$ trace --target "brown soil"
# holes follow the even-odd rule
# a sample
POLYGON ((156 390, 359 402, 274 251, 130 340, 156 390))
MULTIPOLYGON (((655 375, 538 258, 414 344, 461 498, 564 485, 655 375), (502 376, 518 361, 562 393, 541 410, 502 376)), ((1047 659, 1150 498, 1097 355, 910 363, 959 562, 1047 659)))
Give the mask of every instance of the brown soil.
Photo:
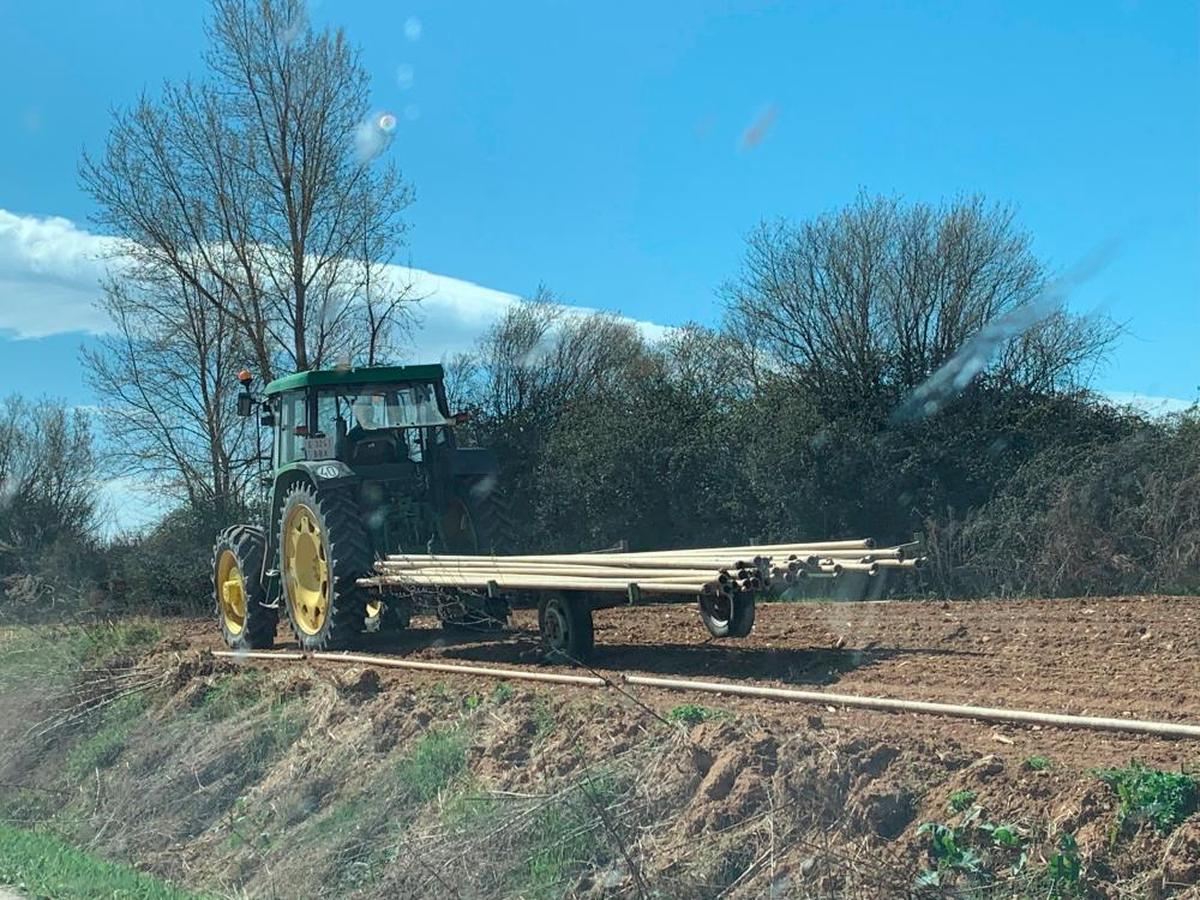
MULTIPOLYGON (((63 776, 62 761, 86 735, 79 724, 44 733, 30 726, 52 701, 0 694, 0 780, 64 800, 31 808, 61 820, 66 808, 75 839, 194 887, 247 896, 626 897, 888 897, 912 895, 916 876, 936 867, 925 822, 948 824, 978 854, 985 876, 946 869, 938 890, 952 896, 1052 896, 1045 874, 1064 834, 1078 841, 1081 897, 1200 897, 1200 812, 1166 835, 1146 821, 1120 821, 1117 796, 1091 769, 1137 761, 1163 769, 1197 771, 1200 742, 1043 728, 639 688, 601 690, 475 678, 332 663, 236 662, 209 656, 220 640, 211 621, 169 622, 169 637, 135 665, 159 684, 149 711, 114 759, 79 783, 63 776), (464 739, 462 768, 430 792, 413 794, 414 765, 438 733, 464 739), (214 699, 251 669, 259 673, 252 701, 218 715, 214 699), (1021 851, 996 847, 984 826, 1004 823, 1020 833, 1021 851), (683 703, 710 717, 689 726, 675 723, 683 703), (1047 771, 1034 771, 1026 761, 1036 754, 1052 761, 1047 771), (950 799, 968 791, 971 809, 951 809, 950 799)), ((753 636, 743 641, 710 642, 694 610, 667 606, 598 612, 595 671, 707 677, 868 695, 1200 723, 1200 599, 1151 597, 1085 601, 773 605, 762 607, 753 636)), ((393 644, 371 635, 364 651, 550 671, 538 661, 533 614, 519 612, 509 633, 485 637, 449 633, 424 620, 393 644)), ((116 672, 85 671, 58 706, 81 703, 116 672)))
MULTIPOLYGON (((1132 597, 1042 601, 763 604, 748 639, 716 641, 709 637, 693 608, 667 605, 598 611, 595 616, 596 650, 589 666, 603 676, 618 672, 725 680, 862 695, 1095 716, 1108 716, 1200 724, 1200 597, 1132 597)), ((781 721, 813 722, 924 741, 952 740, 970 749, 1017 761, 1037 753, 1080 767, 1117 764, 1135 757, 1157 765, 1175 766, 1198 757, 1194 743, 1169 739, 983 723, 968 720, 833 708, 746 698, 686 696, 677 692, 625 687, 630 697, 662 710, 686 701, 726 706, 781 721)), ((448 633, 431 620, 415 619, 413 628, 400 640, 367 639, 363 650, 414 658, 555 671, 576 671, 539 663, 535 613, 522 609, 513 615, 513 628, 503 636, 448 633)), ((187 647, 217 649, 221 639, 209 621, 196 621, 178 630, 187 647)), ((440 676, 381 669, 384 681, 442 680, 440 676)), ((280 647, 291 647, 280 628, 280 647)))

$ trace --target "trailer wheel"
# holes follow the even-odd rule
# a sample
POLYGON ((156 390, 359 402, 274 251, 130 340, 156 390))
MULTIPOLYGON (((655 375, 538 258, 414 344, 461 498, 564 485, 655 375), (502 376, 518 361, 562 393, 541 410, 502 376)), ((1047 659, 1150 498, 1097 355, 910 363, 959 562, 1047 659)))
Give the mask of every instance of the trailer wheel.
POLYGON ((713 637, 721 638, 730 637, 741 638, 749 635, 753 627, 756 609, 756 598, 751 594, 744 594, 736 597, 721 593, 701 595, 699 605, 701 618, 706 628, 713 637))
POLYGON ((571 663, 584 661, 590 657, 594 647, 594 631, 591 605, 583 598, 569 593, 556 593, 545 597, 539 602, 538 613, 539 632, 544 650, 549 659, 564 660, 571 663))

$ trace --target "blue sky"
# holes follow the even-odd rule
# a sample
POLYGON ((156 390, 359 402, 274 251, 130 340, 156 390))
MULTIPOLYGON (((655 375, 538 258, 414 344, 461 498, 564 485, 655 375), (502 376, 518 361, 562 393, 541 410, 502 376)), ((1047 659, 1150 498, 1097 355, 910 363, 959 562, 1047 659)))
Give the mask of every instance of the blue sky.
MULTIPOLYGON (((326 0, 310 5, 315 22, 343 25, 372 73, 376 106, 399 116, 392 153, 417 190, 409 255, 414 266, 442 275, 455 315, 433 311, 414 356, 430 357, 470 339, 511 293, 529 293, 542 281, 570 302, 664 324, 719 319, 718 286, 738 269, 742 236, 762 217, 807 217, 846 203, 861 189, 928 201, 975 190, 1017 205, 1043 259, 1063 270, 1108 241, 1118 241, 1115 258, 1071 298, 1076 309, 1105 311, 1129 328, 1112 363, 1096 382, 1101 389, 1192 400, 1200 388, 1200 20, 1195 2, 743 3, 421 3, 326 0), (742 136, 756 120, 766 127, 760 143, 746 148, 742 136)), ((0 1, 0 173, 0 330, 0 390, 43 391, 87 403, 76 356, 83 329, 104 327, 85 307, 94 289, 90 201, 77 188, 78 151, 102 146, 111 107, 129 104, 140 91, 200 70, 206 3, 0 1)))

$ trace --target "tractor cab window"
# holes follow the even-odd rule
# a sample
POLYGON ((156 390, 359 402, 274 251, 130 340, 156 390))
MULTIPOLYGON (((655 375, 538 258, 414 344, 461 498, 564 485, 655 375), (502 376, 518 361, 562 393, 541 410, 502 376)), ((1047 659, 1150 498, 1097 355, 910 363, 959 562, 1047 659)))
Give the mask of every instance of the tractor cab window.
POLYGON ((296 431, 297 427, 307 425, 307 414, 304 392, 293 392, 279 397, 276 457, 276 465, 283 465, 304 458, 303 441, 296 431))
POLYGON ((424 439, 421 431, 437 426, 446 426, 446 419, 439 405, 433 384, 400 386, 349 386, 320 392, 317 401, 318 428, 337 436, 339 457, 353 462, 361 456, 368 455, 372 461, 422 461, 424 439))

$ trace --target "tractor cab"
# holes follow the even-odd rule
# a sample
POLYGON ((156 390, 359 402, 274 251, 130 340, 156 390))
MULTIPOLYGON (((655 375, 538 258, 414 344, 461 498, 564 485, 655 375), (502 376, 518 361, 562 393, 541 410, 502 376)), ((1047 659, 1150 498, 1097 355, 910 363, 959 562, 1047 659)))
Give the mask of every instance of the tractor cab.
POLYGON ((458 421, 448 415, 440 365, 297 373, 266 385, 264 405, 276 429, 272 458, 275 468, 303 461, 336 460, 352 467, 424 462, 438 450, 454 448, 453 426, 458 421))
POLYGON ((437 364, 302 371, 270 382, 259 396, 250 391, 251 376, 243 372, 238 411, 247 416, 259 409, 261 425, 271 429, 271 488, 263 527, 235 526, 218 539, 216 558, 217 605, 230 646, 259 646, 265 637, 250 635, 250 616, 264 622, 271 615, 255 610, 249 596, 266 609, 284 607, 301 646, 314 649, 344 644, 355 631, 387 611, 357 587, 357 579, 372 575, 375 560, 395 552, 492 553, 500 544, 496 460, 488 450, 457 446, 453 427, 466 417, 450 415, 445 394, 443 368, 437 364))

